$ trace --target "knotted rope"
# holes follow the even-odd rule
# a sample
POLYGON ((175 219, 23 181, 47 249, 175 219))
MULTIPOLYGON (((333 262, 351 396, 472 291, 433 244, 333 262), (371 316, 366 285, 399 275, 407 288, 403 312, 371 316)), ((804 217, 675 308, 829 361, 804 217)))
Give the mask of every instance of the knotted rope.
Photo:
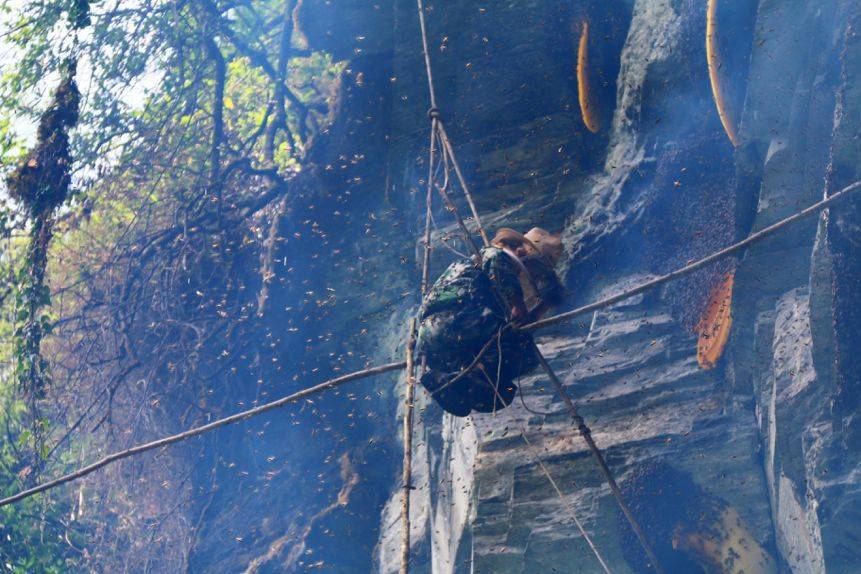
MULTIPOLYGON (((6 506, 86 476, 114 462, 151 450, 174 444, 230 424, 246 420, 327 390, 347 383, 384 373, 402 370, 407 366, 405 360, 371 367, 334 378, 263 405, 249 409, 192 429, 110 454, 96 462, 37 486, 20 492, 0 500, 0 507, 6 506)), ((655 287, 671 279, 677 279, 737 252, 791 224, 820 211, 858 191, 861 187, 861 181, 852 184, 824 199, 752 235, 746 239, 671 273, 588 305, 526 325, 522 329, 532 331, 569 320, 582 314, 602 309, 655 287)))
MULTIPOLYGON (((565 403, 574 423, 610 488, 612 494, 655 570, 659 574, 663 574, 663 570, 637 521, 625 502, 613 475, 603 455, 591 435, 591 431, 578 411, 573 401, 556 374, 541 352, 536 343, 530 339, 531 350, 536 354, 543 369, 565 403)), ((434 88, 432 66, 428 49, 428 38, 422 0, 417 0, 423 50, 431 107, 428 114, 431 120, 432 134, 436 133, 442 145, 442 154, 450 161, 485 246, 491 244, 489 240, 461 169, 456 154, 445 129, 441 113, 438 107, 434 88)), ((466 243, 472 249, 475 264, 480 265, 481 253, 446 189, 442 186, 439 190, 446 207, 455 219, 466 243)), ((496 296, 504 304, 504 300, 497 291, 496 296)), ((599 555, 595 556, 603 563, 599 555)))

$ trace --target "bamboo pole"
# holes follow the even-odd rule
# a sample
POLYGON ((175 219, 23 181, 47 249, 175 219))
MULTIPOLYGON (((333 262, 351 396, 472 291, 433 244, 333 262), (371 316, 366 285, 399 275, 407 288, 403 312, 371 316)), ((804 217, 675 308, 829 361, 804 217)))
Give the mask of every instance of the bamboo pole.
POLYGON ((98 461, 66 475, 0 500, 0 507, 5 506, 85 476, 112 463, 131 456, 184 441, 212 430, 251 418, 326 390, 360 379, 405 368, 406 362, 396 362, 377 366, 346 374, 257 407, 226 417, 181 433, 146 443, 108 455, 98 461))
POLYGON ((817 213, 832 204, 861 189, 861 180, 844 188, 832 195, 747 237, 739 242, 674 271, 646 282, 638 286, 581 307, 525 325, 520 329, 526 331, 532 331, 570 320, 577 316, 607 307, 621 301, 681 277, 692 273, 711 264, 743 250, 749 246, 771 235, 793 223, 817 213))
POLYGON ((401 515, 402 519, 402 540, 400 573, 405 574, 409 573, 410 547, 410 498, 412 487, 411 478, 413 424, 415 376, 414 353, 416 338, 416 317, 410 321, 410 334, 406 352, 406 387, 404 403, 403 432, 404 452, 403 461, 401 515))
MULTIPOLYGON (((402 361, 368 368, 332 379, 272 402, 187 431, 111 454, 88 466, 45 483, 0 500, 0 507, 5 506, 85 476, 116 461, 146 451, 177 443, 220 427, 250 418, 325 390, 356 380, 405 368, 406 363, 402 361)), ((525 325, 521 329, 527 331, 533 331, 570 320, 574 317, 601 309, 690 273, 744 249, 754 243, 761 240, 798 221, 818 212, 861 189, 861 180, 848 186, 828 197, 764 229, 733 245, 677 270, 628 290, 567 312, 525 325)))

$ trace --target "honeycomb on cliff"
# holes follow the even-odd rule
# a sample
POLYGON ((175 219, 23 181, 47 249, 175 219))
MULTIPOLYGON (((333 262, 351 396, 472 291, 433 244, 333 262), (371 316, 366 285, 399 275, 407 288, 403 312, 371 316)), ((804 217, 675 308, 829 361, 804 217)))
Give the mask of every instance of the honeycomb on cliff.
POLYGON ((726 274, 721 281, 713 287, 706 307, 700 318, 696 328, 698 334, 697 353, 698 364, 704 369, 714 368, 722 355, 729 337, 732 323, 732 315, 731 310, 734 279, 734 271, 726 274))

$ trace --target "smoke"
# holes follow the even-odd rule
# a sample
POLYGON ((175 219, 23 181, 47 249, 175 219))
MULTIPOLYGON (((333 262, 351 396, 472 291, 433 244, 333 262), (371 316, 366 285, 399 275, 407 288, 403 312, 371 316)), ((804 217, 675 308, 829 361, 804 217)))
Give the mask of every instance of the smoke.
MULTIPOLYGON (((734 149, 722 126, 711 88, 706 55, 706 3, 687 0, 680 3, 642 1, 635 3, 630 27, 622 54, 615 113, 603 173, 596 175, 578 213, 570 220, 566 232, 569 284, 584 286, 595 273, 665 273, 736 241, 738 203, 734 149)), ((716 40, 722 59, 721 71, 727 96, 725 104, 741 115, 755 1, 719 4, 715 13, 726 36, 716 40)), ((734 266, 734 261, 726 261, 668 286, 663 293, 672 314, 684 327, 693 329, 715 283, 734 266)))

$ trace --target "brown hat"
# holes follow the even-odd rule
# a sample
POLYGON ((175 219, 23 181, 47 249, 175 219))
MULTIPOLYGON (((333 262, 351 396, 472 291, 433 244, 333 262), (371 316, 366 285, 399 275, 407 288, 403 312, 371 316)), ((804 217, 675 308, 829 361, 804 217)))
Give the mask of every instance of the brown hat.
POLYGON ((564 247, 559 234, 552 234, 540 227, 534 227, 525 234, 524 238, 531 242, 539 252, 551 262, 555 266, 561 257, 564 251, 564 247))
POLYGON ((500 228, 494 237, 492 243, 504 245, 508 247, 515 247, 522 244, 526 244, 547 259, 550 264, 555 266, 562 254, 564 250, 560 237, 552 234, 542 228, 535 227, 524 235, 510 228, 500 228))
POLYGON ((521 233, 511 228, 500 228, 497 231, 491 243, 495 245, 502 245, 510 248, 514 248, 519 246, 525 244, 537 250, 537 247, 521 233))

